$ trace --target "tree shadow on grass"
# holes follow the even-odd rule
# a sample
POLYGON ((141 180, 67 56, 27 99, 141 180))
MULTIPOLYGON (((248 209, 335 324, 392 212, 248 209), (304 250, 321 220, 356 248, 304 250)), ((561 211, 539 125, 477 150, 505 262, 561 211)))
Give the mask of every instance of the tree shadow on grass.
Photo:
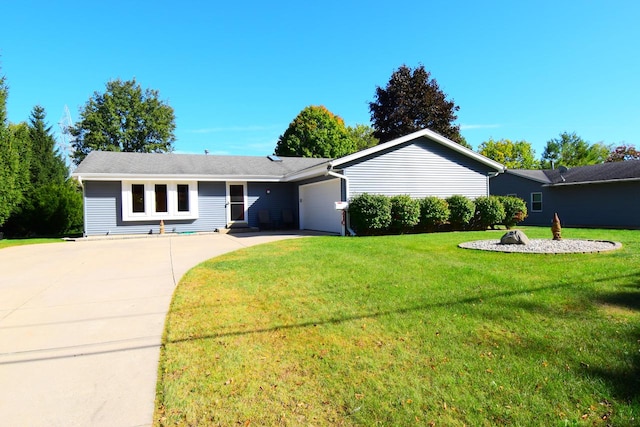
MULTIPOLYGON (((577 284, 572 283, 558 284, 525 289, 511 290, 458 299, 437 303, 422 303, 386 310, 381 310, 350 315, 345 315, 327 318, 311 319, 295 323, 269 326, 261 328, 250 328, 242 327, 238 329, 181 338, 168 339, 163 345, 176 344, 193 341, 217 339, 225 337, 257 334, 343 323, 392 315, 438 308, 480 303, 501 298, 525 295, 565 288, 573 288, 579 291, 577 284)), ((640 354, 636 347, 636 353, 630 357, 627 366, 623 368, 618 367, 612 368, 591 366, 584 371, 585 375, 600 378, 608 384, 613 395, 622 400, 637 402, 640 398, 640 354)), ((600 295, 595 302, 602 305, 619 307, 636 312, 640 312, 640 274, 634 274, 600 279, 596 281, 608 281, 625 279, 626 284, 620 285, 621 291, 600 295)), ((550 316, 559 315, 543 304, 523 300, 511 303, 511 307, 542 313, 546 312, 550 316)), ((640 344, 640 328, 636 328, 633 333, 629 334, 628 339, 640 344)), ((580 361, 575 361, 576 365, 580 366, 580 361)), ((564 316, 571 315, 565 312, 564 316)))
POLYGON ((167 340, 165 344, 174 344, 183 342, 214 339, 232 336, 238 336, 270 332, 319 326, 324 325, 338 324, 393 315, 446 307, 455 307, 461 305, 480 303, 498 298, 508 297, 521 294, 528 295, 537 292, 542 292, 555 289, 565 288, 574 286, 569 284, 555 284, 547 286, 498 292, 490 295, 481 295, 449 301, 437 303, 423 303, 385 310, 381 310, 350 315, 344 315, 335 317, 312 319, 295 323, 277 325, 261 328, 243 328, 236 330, 200 335, 177 338, 167 340))
POLYGON ((606 294, 600 297, 597 302, 603 304, 615 306, 638 312, 640 312, 640 285, 637 291, 626 291, 628 290, 612 293, 606 294))
MULTIPOLYGON (((617 397, 626 400, 640 403, 640 327, 635 327, 633 332, 628 335, 628 339, 634 343, 632 346, 634 353, 629 359, 628 366, 624 368, 613 368, 609 369, 602 367, 593 367, 588 370, 589 374, 596 375, 609 384, 617 397)), ((618 292, 608 293, 600 296, 596 302, 604 306, 617 308, 628 312, 631 316, 640 313, 640 281, 636 283, 624 286, 625 289, 618 292)))

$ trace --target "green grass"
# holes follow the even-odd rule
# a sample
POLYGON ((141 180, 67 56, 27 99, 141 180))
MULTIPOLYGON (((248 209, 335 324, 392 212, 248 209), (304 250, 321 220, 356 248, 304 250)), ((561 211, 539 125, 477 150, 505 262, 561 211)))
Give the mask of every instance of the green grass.
POLYGON ((15 246, 27 245, 34 244, 51 243, 62 242, 62 239, 50 238, 34 238, 32 239, 4 239, 0 240, 0 249, 15 246))
MULTIPOLYGON (((208 261, 190 271, 177 287, 168 316, 159 370, 154 425, 441 425, 547 425, 638 425, 640 418, 640 231, 563 229, 563 237, 619 240, 624 248, 610 253, 557 255, 511 254, 458 249, 459 242, 500 237, 500 232, 475 232, 353 238, 323 237, 283 241, 242 250, 208 261)), ((551 238, 550 229, 524 229, 530 238, 551 238)))

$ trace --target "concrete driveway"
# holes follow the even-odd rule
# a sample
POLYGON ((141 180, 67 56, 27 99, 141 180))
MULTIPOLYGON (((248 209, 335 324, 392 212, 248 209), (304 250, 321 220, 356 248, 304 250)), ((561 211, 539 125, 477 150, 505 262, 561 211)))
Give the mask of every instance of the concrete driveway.
POLYGON ((13 247, 0 250, 0 424, 10 426, 145 426, 152 424, 159 352, 165 318, 175 286, 186 271, 202 261, 224 253, 261 243, 300 236, 296 234, 269 234, 237 235, 211 234, 201 235, 82 241, 13 247))

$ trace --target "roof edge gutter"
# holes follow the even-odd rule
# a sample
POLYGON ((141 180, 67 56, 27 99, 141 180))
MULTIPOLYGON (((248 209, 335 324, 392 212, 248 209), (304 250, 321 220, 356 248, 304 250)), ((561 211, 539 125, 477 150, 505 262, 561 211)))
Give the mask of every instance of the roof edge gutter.
POLYGON ((619 179, 597 180, 588 181, 568 182, 550 183, 542 186, 545 187, 552 187, 569 186, 581 185, 604 184, 610 184, 624 182, 629 182, 640 181, 640 178, 623 178, 619 179))

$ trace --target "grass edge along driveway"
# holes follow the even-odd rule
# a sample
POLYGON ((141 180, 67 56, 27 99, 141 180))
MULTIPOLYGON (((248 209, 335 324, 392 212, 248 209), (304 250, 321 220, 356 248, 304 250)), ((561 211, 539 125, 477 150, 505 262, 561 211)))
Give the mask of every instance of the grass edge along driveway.
POLYGON ((64 242, 64 240, 60 238, 35 238, 31 239, 0 239, 0 249, 16 246, 29 245, 33 244, 56 243, 64 242))
MULTIPOLYGON (((563 237, 621 241, 624 248, 610 253, 554 255, 510 254, 458 249, 457 244, 464 241, 499 238, 499 232, 449 233, 361 238, 320 237, 279 242, 238 251, 203 263, 186 274, 176 290, 167 319, 161 355, 154 425, 635 425, 640 417, 640 231, 563 229, 563 237)), ((525 228, 530 238, 551 238, 548 228, 525 228)))

